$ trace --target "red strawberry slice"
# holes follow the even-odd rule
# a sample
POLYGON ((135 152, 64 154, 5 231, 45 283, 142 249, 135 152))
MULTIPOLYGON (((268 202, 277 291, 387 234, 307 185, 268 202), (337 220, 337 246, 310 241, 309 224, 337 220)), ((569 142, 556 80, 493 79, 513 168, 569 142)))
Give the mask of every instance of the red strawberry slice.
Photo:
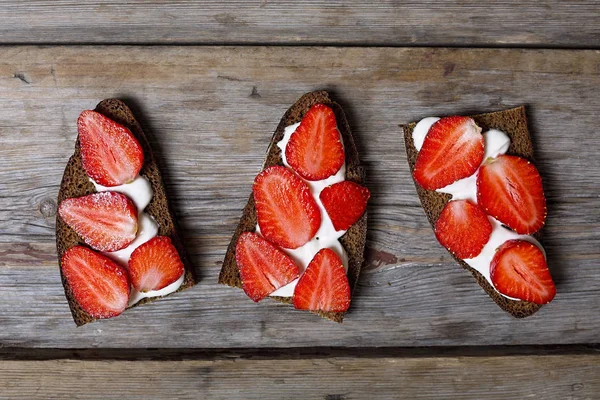
POLYGON ((494 159, 488 159, 480 169, 477 180, 477 196, 479 205, 490 215, 520 234, 530 234, 536 232, 544 225, 546 216, 546 202, 543 189, 541 176, 533 164, 523 158, 515 156, 502 155, 494 159))
POLYGON ((121 193, 108 191, 96 193, 81 197, 65 199, 60 205, 58 211, 60 216, 66 224, 70 226, 77 234, 83 238, 84 242, 93 248, 100 251, 114 251, 119 250, 127 246, 135 239, 137 231, 137 208, 131 199, 121 193))
POLYGON ((258 302, 281 287, 291 282, 299 276, 299 270, 296 264, 281 250, 258 235, 252 232, 244 232, 239 238, 236 247, 236 262, 239 268, 242 285, 244 291, 253 301, 258 302))
POLYGON ((440 243, 458 258, 465 259, 472 258, 478 256, 489 239, 492 231, 492 226, 485 212, 477 205, 467 200, 455 200, 448 203, 442 211, 435 225, 435 235, 440 243))
POLYGON ((509 240, 499 247, 490 265, 490 275, 495 288, 504 295, 538 304, 545 304, 551 301, 556 293, 556 289, 547 266, 546 260, 540 248, 534 244, 523 240, 509 240))
POLYGON ((454 116, 440 119, 431 127, 418 154, 413 175, 417 183, 425 189, 433 190, 444 187, 458 180, 472 175, 478 168, 483 160, 484 152, 484 142, 480 127, 469 117, 454 116))
POLYGON ((85 312, 94 318, 108 318, 119 315, 127 308, 130 294, 130 283, 126 270, 108 258, 82 246, 74 246, 63 253, 61 264, 62 272, 77 302, 85 312))
POLYGON ((129 261, 128 267, 133 287, 140 292, 146 292, 162 289, 178 280, 184 272, 184 266, 175 247, 172 243, 170 238, 166 236, 157 236, 144 243, 134 250, 129 261))
POLYGON ((320 211, 306 183, 289 169, 281 166, 272 166, 260 173, 255 179, 253 191, 258 221, 262 235, 271 242, 284 248, 294 249, 303 245, 313 238, 321 223, 320 211))
POLYGON ((337 173, 344 163, 344 150, 338 129, 335 115, 331 108, 323 104, 316 104, 306 113, 296 131, 292 134, 285 150, 286 161, 299 175, 308 180, 314 181, 324 179, 337 173))
POLYGON ((331 250, 326 248, 321 250, 316 254, 299 280, 294 292, 293 303, 295 308, 314 311, 337 312, 345 312, 349 308, 350 302, 350 285, 344 267, 340 258, 331 250))
POLYGON ((140 171, 144 161, 144 156, 142 148, 139 143, 128 128, 113 121, 101 114, 91 110, 85 110, 80 115, 77 123, 83 166, 88 176, 100 185, 113 187, 133 181, 140 171))
POLYGON ((350 181, 343 181, 324 188, 321 192, 319 197, 329 216, 332 221, 334 227, 337 231, 349 229, 363 214, 366 208, 370 193, 368 189, 360 185, 350 181))

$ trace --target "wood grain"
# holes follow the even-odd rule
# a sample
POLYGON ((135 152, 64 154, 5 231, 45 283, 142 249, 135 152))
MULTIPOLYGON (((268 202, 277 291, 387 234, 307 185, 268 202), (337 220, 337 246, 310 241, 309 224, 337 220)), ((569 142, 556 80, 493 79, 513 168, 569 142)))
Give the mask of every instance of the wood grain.
POLYGON ((497 49, 210 47, 0 47, 0 345, 7 347, 109 348, 266 348, 335 346, 339 347, 597 343, 600 335, 600 217, 597 113, 600 108, 600 51, 497 49), (367 173, 367 185, 371 190, 367 261, 346 320, 342 326, 270 301, 254 305, 242 292, 216 284, 222 259, 275 127, 285 110, 303 93, 321 88, 330 90, 346 111, 367 173), (182 229, 184 242, 201 282, 196 287, 115 318, 74 329, 60 282, 53 235, 56 196, 64 166, 75 144, 77 114, 107 97, 120 97, 133 108, 153 146, 182 229), (545 243, 559 295, 532 318, 517 321, 500 310, 435 240, 416 195, 408 168, 399 125, 429 115, 485 112, 520 105, 527 105, 538 165, 544 179, 549 211, 545 243))
POLYGON ((201 1, 184 0, 174 1, 124 1, 118 0, 81 2, 76 0, 30 1, 0 0, 0 43, 9 44, 29 43, 160 44, 184 43, 189 44, 333 44, 387 45, 488 46, 600 47, 600 6, 597 1, 572 1, 548 0, 529 2, 514 0, 497 1, 455 0, 428 0, 422 1, 392 0, 369 2, 359 0, 343 1, 309 0, 201 1))
POLYGON ((343 400, 374 398, 379 399, 457 399, 522 399, 594 399, 600 391, 600 355, 586 355, 582 356, 502 356, 498 357, 350 358, 346 357, 287 359, 226 359, 170 361, 97 361, 60 360, 38 361, 3 361, 0 365, 0 397, 4 399, 21 398, 34 399, 65 398, 90 399, 146 399, 151 398, 204 399, 276 399, 289 398, 343 400))

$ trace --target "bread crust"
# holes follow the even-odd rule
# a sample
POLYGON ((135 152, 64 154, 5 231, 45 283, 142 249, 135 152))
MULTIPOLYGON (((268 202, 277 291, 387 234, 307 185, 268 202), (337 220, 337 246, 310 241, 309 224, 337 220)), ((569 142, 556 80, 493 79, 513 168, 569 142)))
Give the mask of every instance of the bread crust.
MULTIPOLYGON (((129 128, 144 150, 144 162, 140 174, 149 180, 153 193, 152 199, 144 211, 153 217, 159 225, 158 235, 170 237, 180 256, 185 268, 185 280, 177 292, 191 287, 196 283, 193 269, 190 264, 180 238, 174 215, 170 207, 160 172, 148 141, 141 127, 126 104, 119 99, 108 99, 101 101, 94 110, 129 128)), ((72 315, 76 325, 80 326, 95 320, 78 304, 62 272, 62 256, 66 250, 76 245, 88 246, 84 243, 82 238, 63 221, 57 213, 56 224, 56 242, 61 278, 72 315)), ((64 172, 58 196, 57 204, 68 198, 79 197, 97 192, 82 166, 79 138, 77 138, 74 154, 70 158, 64 172)), ((151 302, 161 297, 145 298, 130 308, 151 302)))
MULTIPOLYGON (((507 154, 519 156, 533 162, 534 158, 533 146, 527 124, 527 120, 524 105, 513 109, 471 116, 484 132, 489 129, 498 129, 504 132, 510 137, 511 143, 507 154)), ((483 276, 461 259, 450 253, 455 260, 465 269, 469 271, 478 283, 500 308, 517 318, 523 318, 533 314, 542 306, 534 303, 509 299, 499 294, 483 276)), ((451 195, 424 189, 415 181, 416 189, 426 215, 433 228, 445 205, 451 200, 451 195)), ((412 132, 417 123, 411 123, 403 127, 406 153, 412 177, 418 152, 413 143, 412 132)), ((540 242, 541 236, 541 230, 532 235, 540 242)))
MULTIPOLYGON (((364 170, 360 163, 358 153, 345 115, 340 105, 332 101, 326 91, 314 91, 304 95, 287 110, 273 134, 262 169, 275 165, 283 165, 281 151, 276 144, 283 138, 285 127, 300 122, 305 113, 315 104, 322 103, 332 108, 335 114, 338 127, 343 139, 345 151, 346 172, 345 179, 363 185, 365 184, 364 170)), ((239 274, 239 269, 235 260, 235 248, 239 237, 243 232, 254 231, 257 223, 256 212, 253 196, 251 193, 249 199, 244 209, 242 216, 229 245, 219 277, 219 283, 235 287, 241 288, 242 284, 239 274)), ((359 220, 339 239, 348 254, 348 275, 351 291, 356 287, 362 265, 364 261, 364 251, 366 242, 367 222, 367 212, 365 212, 359 220)), ((315 312, 323 317, 341 323, 345 313, 341 312, 315 312)), ((272 297, 276 301, 291 304, 291 297, 272 297)))

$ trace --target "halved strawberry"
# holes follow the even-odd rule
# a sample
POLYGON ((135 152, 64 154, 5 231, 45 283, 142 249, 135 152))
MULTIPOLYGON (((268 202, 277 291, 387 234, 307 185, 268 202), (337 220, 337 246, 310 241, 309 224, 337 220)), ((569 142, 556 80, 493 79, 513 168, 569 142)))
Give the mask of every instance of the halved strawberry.
POLYGON ((468 200, 456 200, 450 202, 445 206, 436 222, 434 231, 437 238, 440 243, 458 258, 465 259, 472 258, 478 256, 489 239, 492 231, 492 226, 486 214, 478 205, 474 204, 468 200))
POLYGON ((321 223, 320 211, 306 183, 289 169, 281 166, 273 166, 264 170, 255 178, 253 192, 257 213, 257 217, 261 233, 267 240, 284 248, 294 249, 303 245, 313 238, 321 223))
POLYGON ((62 272, 77 302, 85 312, 94 318, 108 318, 119 315, 127 308, 130 294, 130 283, 126 270, 108 258, 82 246, 74 246, 63 253, 61 264, 62 272))
POLYGON ((175 247, 172 243, 170 238, 166 236, 156 236, 135 249, 131 255, 128 265, 130 275, 133 287, 140 292, 145 292, 159 290, 173 283, 179 279, 184 272, 184 266, 175 247))
POLYGON ((366 208, 370 193, 368 189, 356 183, 349 181, 343 181, 327 187, 322 190, 319 197, 329 216, 332 221, 334 227, 337 231, 349 229, 363 214, 366 208))
POLYGON ((417 183, 425 189, 432 190, 444 187, 458 180, 472 175, 478 168, 483 160, 484 152, 484 140, 481 134, 481 129, 472 118, 457 116, 442 118, 433 124, 426 136, 422 148, 418 154, 413 175, 417 183))
POLYGON ((77 234, 81 236, 86 244, 99 251, 114 251, 119 250, 127 246, 135 239, 137 231, 137 220, 138 212, 134 202, 122 193, 106 191, 77 198, 71 198, 63 200, 59 207, 58 212, 60 216, 77 234))
POLYGON ((330 249, 324 248, 317 253, 309 264, 306 270, 300 278, 293 295, 293 303, 295 308, 314 311, 337 312, 345 312, 349 308, 350 302, 350 285, 344 267, 340 258, 330 249))
POLYGON ((321 180, 337 173, 344 163, 344 150, 338 129, 335 115, 331 108, 323 104, 317 104, 312 106, 304 116, 299 126, 291 136, 285 151, 286 161, 301 177, 312 181, 321 180))
POLYGON ((100 113, 90 110, 85 110, 80 115, 77 122, 83 167, 89 177, 99 184, 112 187, 133 181, 140 171, 144 161, 144 154, 141 146, 128 128, 111 120, 100 113))
POLYGON ((240 235, 236 247, 236 262, 239 268, 242 285, 244 291, 253 301, 258 302, 281 287, 291 282, 299 276, 299 270, 296 264, 285 253, 263 238, 255 233, 251 232, 245 232, 240 235))
POLYGON ((492 282, 498 291, 507 296, 539 304, 545 304, 551 301, 557 292, 551 276, 543 253, 535 244, 522 240, 509 240, 499 247, 495 254, 490 266, 490 274, 492 282))
POLYGON ((487 213, 520 234, 530 234, 536 232, 544 225, 546 216, 546 204, 541 177, 535 166, 525 159, 516 156, 502 155, 494 159, 489 159, 482 165, 477 178, 477 198, 480 205, 487 213))

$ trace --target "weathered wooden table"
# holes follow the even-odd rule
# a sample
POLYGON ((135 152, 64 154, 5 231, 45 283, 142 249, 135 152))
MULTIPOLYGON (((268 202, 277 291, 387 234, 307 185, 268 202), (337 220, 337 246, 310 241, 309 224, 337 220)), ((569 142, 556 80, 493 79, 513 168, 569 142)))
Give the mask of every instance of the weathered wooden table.
POLYGON ((495 398, 600 399, 600 118, 600 2, 508 1, 486 4, 477 1, 363 2, 254 1, 250 2, 84 2, 65 0, 52 2, 0 1, 0 190, 0 398, 137 398, 344 399, 381 398, 495 398), (371 193, 367 262, 343 326, 268 300, 254 305, 242 292, 216 284, 220 264, 272 134, 283 112, 305 91, 327 89, 346 109, 368 176, 371 193), (119 97, 130 105, 145 127, 162 167, 189 254, 201 281, 195 288, 129 311, 117 318, 74 328, 60 281, 54 241, 56 198, 63 169, 74 145, 78 113, 106 97, 119 97), (558 290, 557 298, 529 319, 517 320, 501 311, 435 240, 421 208, 408 169, 399 125, 425 116, 499 110, 525 103, 549 208, 545 244, 558 290))

